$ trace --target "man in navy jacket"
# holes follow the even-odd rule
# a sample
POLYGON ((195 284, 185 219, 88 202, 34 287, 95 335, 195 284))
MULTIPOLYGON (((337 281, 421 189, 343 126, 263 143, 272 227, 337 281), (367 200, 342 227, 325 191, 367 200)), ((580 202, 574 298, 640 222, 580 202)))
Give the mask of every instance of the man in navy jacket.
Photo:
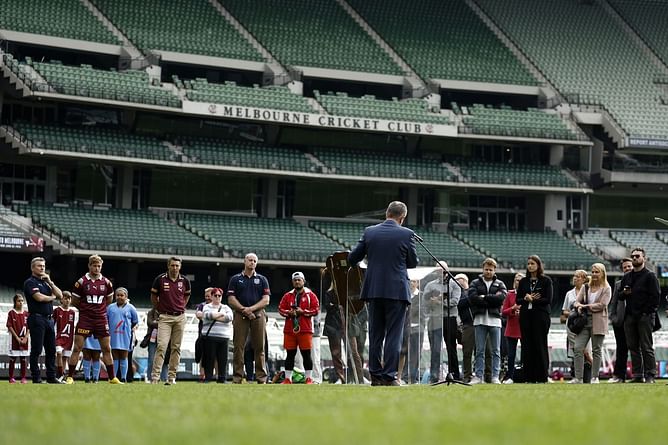
POLYGON ((402 339, 404 321, 411 294, 407 269, 416 267, 418 262, 413 230, 401 226, 407 214, 407 207, 403 202, 393 201, 388 206, 386 213, 386 220, 378 225, 367 227, 357 245, 349 255, 349 262, 355 265, 367 257, 368 265, 361 291, 361 299, 367 302, 369 318, 369 369, 372 380, 372 386, 399 386, 397 378, 398 364, 402 339))

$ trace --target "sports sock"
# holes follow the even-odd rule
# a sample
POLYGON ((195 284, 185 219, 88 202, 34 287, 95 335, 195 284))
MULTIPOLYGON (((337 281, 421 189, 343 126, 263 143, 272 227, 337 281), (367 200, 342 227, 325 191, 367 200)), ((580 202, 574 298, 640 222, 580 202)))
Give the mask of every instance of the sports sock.
POLYGON ((128 360, 129 359, 125 358, 124 359, 120 359, 120 370, 121 380, 125 381, 126 379, 127 374, 128 370, 128 360))
POLYGON ((75 364, 71 364, 71 362, 68 366, 68 377, 72 377, 73 378, 75 373, 76 367, 76 362, 75 364))
POLYGON ((101 365, 99 360, 97 360, 92 362, 92 378, 94 381, 98 381, 99 379, 101 365))
POLYGON ((312 376, 312 370, 306 370, 305 373, 305 377, 307 378, 311 378, 312 376))
POLYGON ((58 378, 62 377, 64 373, 64 369, 62 365, 59 365, 57 368, 57 376, 58 378))
POLYGON ((115 378, 114 364, 113 362, 109 364, 105 364, 108 376, 108 379, 111 380, 114 378, 115 378))
MULTIPOLYGON (((114 369, 117 373, 120 367, 119 364, 119 359, 114 359, 113 361, 114 369)), ((115 373, 113 376, 114 377, 109 377, 111 378, 116 377, 115 373)))
POLYGON ((15 364, 16 360, 15 358, 10 358, 9 365, 9 379, 10 379, 14 378, 15 364))
POLYGON ((83 360, 83 371, 84 379, 86 380, 90 380, 91 375, 91 361, 89 360, 83 360))
POLYGON ((21 378, 24 379, 26 378, 26 373, 27 365, 25 356, 20 358, 21 374, 21 378))
POLYGON ((293 372, 292 370, 285 370, 285 378, 287 379, 291 379, 293 372))

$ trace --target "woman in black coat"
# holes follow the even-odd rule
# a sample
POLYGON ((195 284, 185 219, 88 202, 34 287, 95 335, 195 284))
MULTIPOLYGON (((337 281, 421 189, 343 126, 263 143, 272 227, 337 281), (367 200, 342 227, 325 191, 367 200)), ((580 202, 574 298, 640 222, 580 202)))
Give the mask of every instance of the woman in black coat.
POLYGON ((522 354, 523 372, 527 383, 546 383, 548 376, 549 356, 547 339, 550 326, 550 313, 553 290, 551 278, 545 276, 541 259, 536 255, 530 255, 527 261, 527 274, 519 283, 516 302, 520 307, 520 324, 522 339, 522 354))

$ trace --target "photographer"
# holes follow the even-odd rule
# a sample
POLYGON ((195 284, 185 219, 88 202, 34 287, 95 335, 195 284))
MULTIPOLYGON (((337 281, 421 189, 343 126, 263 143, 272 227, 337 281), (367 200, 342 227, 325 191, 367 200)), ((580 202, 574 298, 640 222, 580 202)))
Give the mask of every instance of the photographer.
POLYGON ((285 363, 285 379, 281 384, 291 384, 295 358, 298 347, 302 355, 306 376, 305 384, 313 384, 312 376, 313 364, 311 353, 312 346, 313 326, 312 318, 319 313, 319 302, 317 296, 309 289, 305 287, 305 278, 303 272, 293 272, 292 277, 293 290, 285 293, 279 304, 279 313, 286 318, 284 329, 284 346, 287 352, 285 363))
POLYGON ((475 339, 476 343, 475 362, 475 374, 470 384, 482 384, 484 363, 485 345, 489 336, 492 352, 492 384, 501 384, 499 377, 500 371, 501 310, 507 292, 505 284, 497 278, 495 273, 497 264, 493 258, 487 258, 482 262, 483 273, 471 283, 468 293, 471 309, 474 314, 475 339))

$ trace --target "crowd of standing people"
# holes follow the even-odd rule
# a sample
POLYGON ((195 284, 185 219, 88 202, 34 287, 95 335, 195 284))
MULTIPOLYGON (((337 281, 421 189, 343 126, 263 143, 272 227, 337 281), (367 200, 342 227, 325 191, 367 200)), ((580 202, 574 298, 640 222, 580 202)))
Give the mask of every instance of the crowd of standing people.
MULTIPOLYGON (((328 337, 334 368, 333 383, 369 383, 373 386, 393 386, 421 382, 420 361, 426 328, 430 354, 427 382, 436 383, 443 378, 441 352, 444 344, 447 357, 446 380, 475 384, 544 383, 550 381, 550 358, 548 345, 554 289, 539 255, 528 256, 525 273, 515 274, 511 290, 496 276, 497 263, 492 257, 483 260, 481 273, 470 282, 466 274, 451 275, 446 262, 438 262, 439 276, 423 286, 407 272, 418 265, 416 240, 422 241, 412 230, 401 226, 407 214, 406 205, 396 200, 388 205, 385 222, 367 228, 347 258, 351 266, 367 261, 360 297, 365 304, 362 309, 349 314, 339 302, 333 280, 321 300, 306 284, 305 276, 300 270, 291 274, 292 288, 282 296, 277 311, 285 318, 283 346, 287 355, 279 383, 321 383, 320 334, 328 337), (367 330, 369 341, 367 381, 363 361, 367 330), (456 343, 462 344, 463 360, 461 371, 456 343), (343 371, 346 362, 354 370, 352 379, 343 371), (507 368, 502 373, 502 355, 507 357, 507 368), (327 312, 321 328, 320 308, 327 312), (519 343, 521 367, 516 368, 519 343)), ((32 383, 43 383, 38 360, 43 351, 47 384, 73 383, 82 352, 85 382, 99 381, 101 356, 110 384, 123 384, 132 374, 132 356, 139 319, 126 288, 116 287, 102 273, 103 259, 96 254, 88 258, 88 272, 75 282, 71 291, 62 291, 46 272, 46 259, 38 257, 30 261, 31 275, 24 283, 24 294, 16 293, 6 323, 10 334, 9 383, 27 383, 28 357, 32 383)), ((586 320, 577 332, 567 327, 567 351, 572 360, 571 383, 599 383, 603 343, 611 324, 615 335, 616 363, 610 383, 626 382, 627 353, 631 355, 633 383, 654 383, 656 372, 652 333, 656 329, 661 290, 656 275, 645 266, 645 250, 636 247, 621 263, 622 278, 609 286, 605 264, 594 262, 589 273, 578 269, 573 275, 573 288, 567 292, 562 309, 561 323, 576 313, 586 320)), ((243 270, 230 278, 226 291, 214 286, 205 290, 205 301, 197 306, 196 317, 200 320, 195 358, 202 370, 201 381, 227 383, 229 346, 233 348, 231 381, 237 384, 252 380, 260 384, 268 383, 267 356, 267 313, 271 293, 268 279, 257 272, 258 256, 251 252, 244 257, 243 270)), ((188 278, 181 274, 182 259, 173 256, 167 260, 167 271, 157 276, 150 289, 153 308, 146 315, 147 332, 140 346, 148 348, 147 382, 175 385, 192 286, 188 278)))

